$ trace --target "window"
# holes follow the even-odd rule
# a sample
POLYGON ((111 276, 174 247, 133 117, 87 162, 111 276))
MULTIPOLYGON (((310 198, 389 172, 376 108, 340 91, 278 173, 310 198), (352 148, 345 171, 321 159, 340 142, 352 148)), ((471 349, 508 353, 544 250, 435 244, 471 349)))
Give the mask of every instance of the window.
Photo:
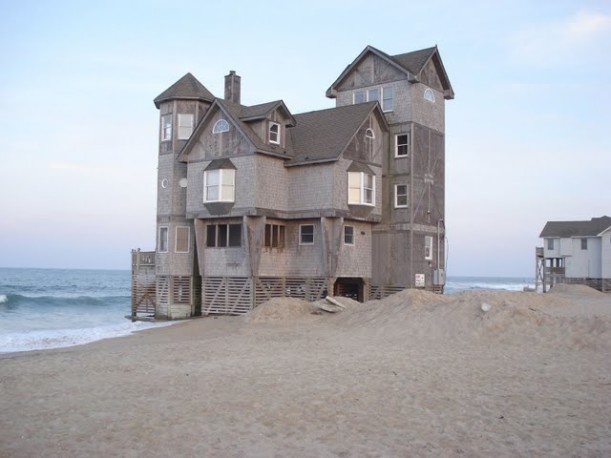
POLYGON ((384 87, 382 90, 382 110, 385 112, 393 111, 393 91, 392 87, 384 87))
POLYGON ((425 241, 424 252, 425 256, 425 260, 432 260, 433 258, 433 237, 431 236, 425 236, 424 241, 425 241))
POLYGON ((405 184, 395 184, 395 208, 404 208, 408 207, 408 186, 405 184))
POLYGON ((363 91, 357 91, 353 93, 353 104, 357 104, 362 103, 366 101, 365 92, 363 91))
POLYGON ((187 226, 177 226, 176 229, 176 238, 175 249, 176 253, 189 253, 190 249, 190 228, 187 226))
POLYGON ((375 134, 372 128, 367 128, 365 134, 365 138, 368 139, 372 140, 375 139, 375 134))
POLYGON ((276 144, 280 144, 280 125, 276 123, 270 123, 269 130, 269 142, 272 143, 276 144))
POLYGON ((374 205, 375 199, 375 176, 360 172, 348 172, 348 203, 351 204, 374 205))
POLYGON ((385 112, 392 111, 393 109, 393 92, 392 87, 388 86, 386 87, 378 88, 374 88, 366 90, 358 90, 353 93, 353 104, 357 104, 366 102, 377 101, 381 101, 382 110, 385 112), (381 92, 381 98, 380 95, 380 90, 381 92))
POLYGON ((581 241, 581 250, 587 250, 588 248, 588 239, 586 238, 582 238, 581 241))
POLYGON ((161 115, 161 141, 167 141, 171 140, 172 136, 172 114, 161 115))
POLYGON ((395 136, 395 157, 407 157, 409 154, 409 134, 400 134, 395 136))
POLYGON ((550 250, 554 250, 554 239, 547 239, 547 249, 550 250))
POLYGON ((344 226, 344 244, 347 245, 354 245, 354 227, 352 226, 344 226))
POLYGON ((193 114, 178 114, 178 140, 184 140, 189 138, 193 132, 194 118, 193 114))
POLYGON ((426 88, 424 92, 424 99, 430 102, 435 102, 435 96, 433 91, 429 88, 426 88))
POLYGON ((216 134, 230 131, 230 126, 228 122, 224 119, 220 119, 214 124, 212 132, 214 134, 216 134))
POLYGON ((158 248, 158 252, 163 253, 167 253, 168 251, 168 227, 166 226, 161 226, 159 229, 158 248))
POLYGON ((286 230, 284 225, 272 224, 265 224, 265 236, 264 245, 265 247, 282 248, 285 246, 285 234, 286 230))
POLYGON ((300 225, 300 244, 303 245, 309 245, 314 244, 314 225, 300 225))
POLYGON ((206 246, 211 248, 218 247, 240 247, 241 245, 242 224, 208 224, 206 232, 206 246))
POLYGON ((231 169, 218 169, 214 170, 209 170, 204 172, 204 202, 234 202, 235 198, 235 170, 231 169))

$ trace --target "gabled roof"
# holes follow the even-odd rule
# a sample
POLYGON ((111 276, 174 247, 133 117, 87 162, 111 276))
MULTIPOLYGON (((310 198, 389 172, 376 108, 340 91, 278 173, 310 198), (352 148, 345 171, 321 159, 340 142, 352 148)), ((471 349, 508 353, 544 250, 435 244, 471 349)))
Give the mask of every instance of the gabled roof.
POLYGON ((242 121, 246 122, 258 120, 267 118, 272 111, 279 110, 284 111, 286 116, 291 120, 289 126, 295 126, 295 119, 282 100, 274 101, 251 106, 240 106, 240 113, 239 117, 242 121))
POLYGON ((551 221, 546 223, 539 237, 542 238, 553 238, 558 237, 562 238, 579 237, 586 237, 599 236, 611 227, 611 217, 605 216, 593 218, 589 221, 551 221))
POLYGON ((211 92, 190 73, 187 73, 171 86, 154 99, 155 106, 159 108, 160 103, 168 100, 179 99, 199 100, 211 102, 215 99, 211 92))
POLYGON ((377 111, 381 123, 386 127, 385 119, 381 112, 378 102, 369 102, 365 103, 350 105, 299 114, 295 115, 296 126, 289 130, 293 147, 293 159, 287 162, 287 166, 300 164, 325 162, 337 160, 372 111, 377 111))
POLYGON ((244 119, 243 114, 248 114, 246 120, 264 119, 261 113, 268 113, 274 109, 279 108, 286 110, 287 114, 294 124, 295 120, 282 100, 276 101, 251 107, 247 107, 242 105, 232 103, 225 100, 216 98, 206 113, 195 128, 191 136, 184 146, 178 156, 178 160, 182 160, 184 155, 188 153, 196 142, 209 118, 216 112, 215 107, 222 111, 234 127, 239 130, 253 146, 257 151, 283 157, 287 157, 291 150, 291 144, 288 140, 285 148, 279 145, 271 145, 266 143, 258 136, 244 119))
POLYGON ((336 96, 337 92, 336 88, 342 81, 361 61, 367 54, 371 53, 381 58, 400 71, 405 73, 407 77, 412 81, 418 81, 422 71, 430 60, 433 60, 436 69, 444 90, 444 98, 449 99, 454 99, 454 92, 440 57, 437 46, 402 54, 391 56, 371 46, 367 46, 351 64, 347 66, 337 79, 326 92, 326 96, 332 98, 336 96))

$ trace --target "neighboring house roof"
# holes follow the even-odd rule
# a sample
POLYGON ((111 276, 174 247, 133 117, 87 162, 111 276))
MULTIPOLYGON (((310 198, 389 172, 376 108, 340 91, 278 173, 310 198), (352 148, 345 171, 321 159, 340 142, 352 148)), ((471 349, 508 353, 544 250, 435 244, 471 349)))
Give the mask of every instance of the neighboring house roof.
POLYGON ((358 64, 368 53, 372 53, 385 60, 391 65, 406 74, 410 81, 419 81, 420 74, 430 60, 434 62, 439 78, 444 89, 444 98, 449 99, 454 99, 454 92, 440 57, 437 46, 402 54, 391 56, 371 46, 367 46, 351 64, 347 66, 337 79, 326 92, 326 96, 332 98, 336 97, 337 92, 336 88, 341 82, 358 64))
POLYGON ((611 228, 611 217, 605 216, 593 218, 589 221, 551 221, 546 223, 539 237, 542 238, 559 238, 582 237, 591 237, 600 235, 607 230, 611 228))
POLYGON ((289 160, 287 165, 296 165, 300 164, 324 162, 337 160, 372 111, 378 110, 380 121, 386 127, 385 118, 381 113, 378 102, 368 102, 360 104, 350 105, 304 113, 295 115, 296 126, 290 129, 289 133, 292 140, 293 150, 293 159, 289 160))
POLYGON ((155 106, 159 108, 160 103, 168 100, 179 99, 201 100, 203 101, 212 102, 215 98, 211 92, 190 73, 189 72, 154 99, 155 106))

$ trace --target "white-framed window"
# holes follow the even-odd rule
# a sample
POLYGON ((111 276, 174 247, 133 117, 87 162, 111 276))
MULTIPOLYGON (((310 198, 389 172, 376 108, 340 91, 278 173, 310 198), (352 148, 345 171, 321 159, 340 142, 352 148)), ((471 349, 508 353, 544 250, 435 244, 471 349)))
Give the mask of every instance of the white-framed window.
POLYGON ((424 239, 425 244, 424 249, 424 256, 425 260, 432 260, 433 258, 433 237, 431 236, 425 236, 424 239))
POLYGON ((408 184, 395 184, 395 208, 408 208, 408 184))
POLYGON ((547 249, 550 250, 554 250, 554 239, 550 239, 552 238, 548 239, 547 240, 547 249))
POLYGON ((383 87, 382 90, 382 99, 381 104, 383 113, 384 112, 388 112, 393 111, 393 88, 389 86, 387 87, 383 87))
POLYGON ((433 90, 429 88, 426 88, 424 92, 424 99, 430 102, 434 103, 435 101, 435 96, 433 90))
POLYGON ((395 157, 397 158, 404 157, 408 157, 410 148, 409 141, 410 137, 408 133, 395 135, 395 157))
POLYGON ((167 141, 171 140, 172 136, 172 114, 161 115, 161 141, 167 141))
POLYGON ((242 224, 208 224, 206 228, 206 247, 211 248, 239 247, 242 245, 242 224))
POLYGON ((344 244, 347 245, 351 245, 351 246, 355 244, 354 232, 354 228, 353 226, 345 225, 344 228, 344 244))
POLYGON ((213 127, 212 133, 215 134, 224 133, 222 132, 227 132, 230 130, 230 126, 228 122, 224 119, 220 118, 222 119, 217 120, 213 127))
POLYGON ((383 111, 386 112, 393 111, 393 90, 391 86, 386 86, 379 88, 373 88, 366 90, 358 90, 353 93, 353 104, 375 101, 380 101, 383 111))
POLYGON ((158 252, 163 253, 167 253, 168 251, 168 238, 169 228, 166 226, 160 226, 159 228, 158 239, 158 252))
POLYGON ((184 114, 180 113, 177 115, 178 133, 178 140, 184 140, 188 139, 191 135, 193 131, 194 123, 194 114, 184 114))
POLYGON ((280 144, 280 125, 277 123, 273 123, 272 121, 269 126, 269 142, 275 144, 280 144))
POLYGON ((214 170, 208 170, 204 172, 204 191, 203 202, 235 202, 235 169, 216 169, 214 170))
POLYGON ((348 204, 367 205, 375 205, 375 176, 360 172, 348 172, 348 204))
POLYGON ((299 241, 300 245, 314 245, 314 225, 308 224, 304 224, 299 226, 299 241))
POLYGON ((175 253, 190 253, 190 227, 186 226, 176 226, 175 243, 175 253))
POLYGON ((271 248, 283 248, 285 245, 285 240, 286 228, 284 225, 274 224, 265 224, 265 235, 264 246, 271 248))

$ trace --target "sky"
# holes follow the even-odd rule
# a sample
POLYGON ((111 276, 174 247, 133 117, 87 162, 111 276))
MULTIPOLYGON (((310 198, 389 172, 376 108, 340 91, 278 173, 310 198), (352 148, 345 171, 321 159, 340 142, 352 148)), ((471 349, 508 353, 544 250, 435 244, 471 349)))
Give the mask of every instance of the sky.
POLYGON ((537 237, 548 220, 586 220, 611 213, 611 6, 610 0, 468 1, 345 0, 204 2, 195 0, 151 1, 0 1, 0 161, 0 267, 130 269, 130 249, 155 250, 157 140, 159 121, 153 99, 187 72, 193 73, 214 95, 223 96, 223 76, 233 69, 242 77, 242 103, 248 105, 283 99, 293 114, 335 106, 325 95, 326 90, 368 44, 392 55, 437 45, 456 97, 446 102, 446 223, 448 243, 448 275, 535 277, 534 249, 543 242, 537 237))

